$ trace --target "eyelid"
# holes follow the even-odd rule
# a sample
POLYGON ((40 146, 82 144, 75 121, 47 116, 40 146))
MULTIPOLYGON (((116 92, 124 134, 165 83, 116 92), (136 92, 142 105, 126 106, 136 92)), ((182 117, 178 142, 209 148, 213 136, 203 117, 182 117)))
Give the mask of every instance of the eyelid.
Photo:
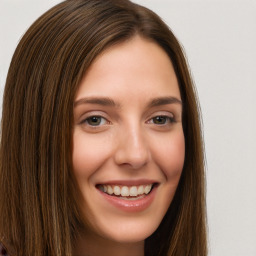
POLYGON ((150 116, 146 119, 148 120, 158 116, 163 116, 171 118, 175 118, 175 114, 173 112, 165 111, 158 111, 156 112, 155 112, 149 115, 150 116))
POLYGON ((111 124, 108 117, 105 112, 99 111, 95 111, 95 110, 93 111, 89 111, 83 114, 79 119, 78 124, 81 125, 82 128, 89 131, 94 131, 98 130, 101 131, 102 129, 107 128, 107 125, 111 124), (88 123, 88 119, 93 118, 91 117, 96 117, 104 119, 106 121, 102 124, 96 125, 92 125, 88 123))
POLYGON ((146 123, 158 126, 166 126, 176 122, 176 119, 174 114, 170 112, 162 111, 158 111, 160 112, 157 112, 153 114, 147 119, 146 123), (166 123, 162 124, 157 124, 153 122, 153 119, 157 117, 163 117, 167 119, 168 119, 166 123))
POLYGON ((91 116, 90 116, 82 120, 81 123, 82 124, 86 123, 88 126, 93 127, 99 127, 104 125, 108 123, 108 120, 105 118, 101 116, 97 115, 93 115, 91 116), (92 118, 94 117, 102 119, 101 120, 102 123, 102 120, 105 120, 104 124, 94 125, 89 124, 89 119, 92 118))
POLYGON ((100 117, 104 118, 108 120, 109 119, 107 115, 102 111, 101 111, 94 110, 92 111, 83 112, 80 116, 78 120, 80 120, 77 122, 81 123, 80 122, 84 121, 84 120, 94 116, 100 117))

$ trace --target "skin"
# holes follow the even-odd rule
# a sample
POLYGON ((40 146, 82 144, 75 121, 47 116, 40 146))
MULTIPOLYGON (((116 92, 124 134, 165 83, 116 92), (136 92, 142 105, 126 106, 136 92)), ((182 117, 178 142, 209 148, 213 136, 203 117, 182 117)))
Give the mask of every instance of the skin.
POLYGON ((139 256, 144 254, 144 240, 154 232, 162 220, 174 196, 180 177, 184 163, 185 147, 182 125, 182 104, 177 79, 171 62, 167 54, 155 43, 137 36, 128 41, 111 47, 98 56, 86 73, 76 94, 74 106, 73 159, 73 170, 83 199, 81 203, 86 224, 86 228, 77 241, 75 255, 116 255, 123 256, 130 255, 139 256), (131 212, 120 209, 107 202, 96 187, 97 184, 103 184, 113 180, 138 181, 138 180, 149 179, 157 182, 154 199, 148 207, 141 211, 131 212), (97 99, 108 98, 108 102, 97 99))

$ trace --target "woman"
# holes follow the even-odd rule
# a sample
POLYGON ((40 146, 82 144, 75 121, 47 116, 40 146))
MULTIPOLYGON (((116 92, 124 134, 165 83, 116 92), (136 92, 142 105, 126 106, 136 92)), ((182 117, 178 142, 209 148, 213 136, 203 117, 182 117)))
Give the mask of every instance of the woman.
POLYGON ((2 190, 0 197, 0 239, 9 255, 174 255, 206 255, 206 239, 203 150, 197 101, 185 59, 177 39, 156 14, 145 8, 125 0, 68 0, 54 7, 37 20, 29 29, 20 42, 13 56, 6 83, 3 102, 1 145, 0 185, 2 190))

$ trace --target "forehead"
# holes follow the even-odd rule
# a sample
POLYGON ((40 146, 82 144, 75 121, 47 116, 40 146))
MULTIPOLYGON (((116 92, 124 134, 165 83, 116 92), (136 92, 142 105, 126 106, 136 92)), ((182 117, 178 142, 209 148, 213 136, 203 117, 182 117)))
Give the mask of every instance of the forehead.
POLYGON ((173 66, 169 57, 163 49, 155 43, 137 36, 127 41, 110 47, 97 57, 87 71, 81 82, 76 96, 76 100, 81 97, 96 96, 116 97, 121 95, 127 97, 129 96, 135 99, 139 95, 144 97, 148 96, 153 97, 160 97, 168 95, 176 97, 180 99, 180 94, 176 75, 174 71, 173 66))

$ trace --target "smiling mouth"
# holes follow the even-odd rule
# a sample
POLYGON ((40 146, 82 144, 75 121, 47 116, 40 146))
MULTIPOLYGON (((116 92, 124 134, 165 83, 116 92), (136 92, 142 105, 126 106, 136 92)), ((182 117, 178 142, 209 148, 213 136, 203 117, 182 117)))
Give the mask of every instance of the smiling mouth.
POLYGON ((106 185, 100 184, 96 186, 98 189, 107 194, 111 196, 117 197, 121 199, 128 200, 136 200, 144 197, 150 193, 155 185, 157 184, 153 183, 151 184, 142 185, 134 186, 114 185, 106 185))

